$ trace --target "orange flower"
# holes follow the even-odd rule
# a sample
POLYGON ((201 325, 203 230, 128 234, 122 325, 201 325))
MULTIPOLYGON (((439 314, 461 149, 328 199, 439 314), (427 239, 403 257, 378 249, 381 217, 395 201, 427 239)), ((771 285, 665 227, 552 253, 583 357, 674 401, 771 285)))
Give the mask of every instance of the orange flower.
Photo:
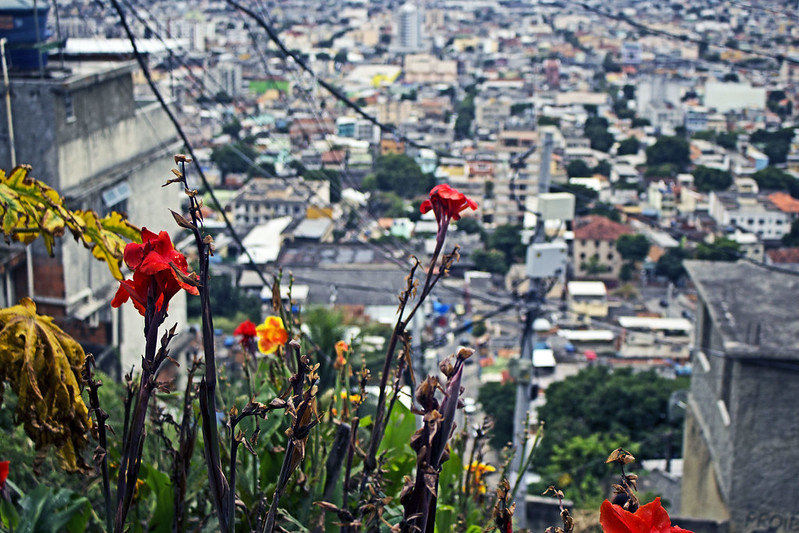
POLYGON ((282 319, 276 316, 270 316, 265 319, 264 323, 256 328, 258 336, 258 347, 260 352, 264 354, 270 354, 276 351, 279 347, 284 345, 288 340, 288 333, 285 328, 282 319))
POLYGON ((690 531, 671 525, 670 517, 661 504, 660 498, 656 498, 653 502, 642 506, 634 513, 627 511, 620 506, 612 504, 608 499, 602 503, 600 511, 600 522, 604 533, 691 533, 690 531))
POLYGON ((347 361, 343 354, 349 351, 349 347, 347 343, 343 341, 338 341, 335 345, 335 349, 337 357, 334 363, 334 369, 341 369, 346 365, 347 361))

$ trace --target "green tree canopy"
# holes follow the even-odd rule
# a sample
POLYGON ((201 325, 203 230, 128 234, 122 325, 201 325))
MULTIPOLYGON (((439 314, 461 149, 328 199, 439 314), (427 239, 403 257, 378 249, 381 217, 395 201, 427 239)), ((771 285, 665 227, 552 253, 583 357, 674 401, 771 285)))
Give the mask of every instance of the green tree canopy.
POLYGON ((218 166, 223 177, 230 173, 243 173, 251 171, 250 160, 254 161, 258 155, 257 151, 251 146, 240 142, 237 142, 232 144, 214 148, 211 155, 211 160, 218 166))
POLYGON ((388 154, 379 158, 376 163, 375 172, 376 185, 379 190, 386 192, 394 192, 403 198, 410 198, 419 195, 427 194, 434 184, 432 176, 424 174, 416 162, 409 156, 402 154, 388 154))
POLYGON ((795 219, 791 224, 790 232, 786 234, 782 237, 782 243, 786 246, 794 247, 799 246, 799 219, 795 219))
POLYGON ((634 137, 630 137, 620 142, 617 152, 617 155, 628 155, 637 154, 639 149, 639 143, 638 139, 634 137))
POLYGON ((795 178, 790 174, 774 166, 769 166, 764 169, 756 172, 751 176, 757 183, 760 190, 787 190, 794 198, 799 198, 799 179, 795 178))
POLYGON ((600 160, 597 164, 592 170, 592 174, 600 174, 606 177, 609 177, 612 169, 611 163, 607 160, 600 160))
MULTIPOLYGON (((550 385, 546 392, 547 401, 538 411, 538 418, 546 423, 546 431, 533 461, 536 471, 542 474, 542 486, 557 483, 569 497, 577 499, 579 504, 604 495, 603 483, 578 483, 580 472, 592 460, 574 462, 574 454, 587 447, 598 453, 600 446, 607 449, 600 457, 619 446, 632 451, 638 460, 659 457, 665 448, 652 442, 669 431, 674 431, 674 443, 680 446, 679 424, 670 424, 668 417, 670 396, 673 392, 687 387, 687 380, 674 380, 661 377, 655 371, 635 372, 630 368, 611 369, 605 366, 592 366, 582 370, 577 374, 550 385), (567 473, 569 483, 559 483, 560 479, 547 477, 567 473), (577 438, 590 442, 575 443, 577 438), (646 447, 638 445, 648 440, 646 447), (573 446, 577 449, 566 453, 573 446)), ((606 468, 595 472, 601 477, 603 472, 615 476, 617 472, 606 468)))
POLYGON ((676 248, 669 248, 658 260, 656 264, 655 271, 656 275, 668 278, 671 282, 676 283, 687 273, 683 265, 683 260, 690 257, 690 253, 681 246, 676 248))
POLYGON ((733 181, 732 175, 728 171, 707 167, 700 165, 695 168, 693 172, 695 186, 698 190, 703 192, 718 191, 722 191, 727 189, 732 185, 733 181))
POLYGON ((647 257, 650 247, 649 239, 644 234, 636 234, 632 235, 621 235, 616 242, 616 247, 621 256, 627 261, 631 262, 642 261, 647 257))
POLYGON ((570 177, 587 177, 592 175, 591 168, 581 159, 576 159, 570 162, 569 162, 566 168, 567 175, 570 177))
POLYGON ((647 165, 652 165, 673 164, 679 167, 684 167, 690 165, 689 145, 688 141, 683 138, 675 136, 663 136, 658 139, 656 143, 646 149, 647 165))
POLYGON ((463 231, 468 234, 478 234, 482 232, 483 228, 479 221, 473 217, 463 217, 456 222, 456 226, 458 230, 463 231))
POLYGON ((794 134, 794 126, 788 128, 784 128, 774 132, 770 132, 762 129, 754 132, 750 137, 750 142, 758 146, 769 159, 770 164, 786 163, 788 153, 790 149, 790 144, 794 134))
POLYGON ((486 250, 477 248, 471 252, 471 257, 476 269, 481 271, 500 274, 504 274, 508 272, 509 266, 506 262, 505 254, 498 250, 494 249, 486 250))
POLYGON ((514 397, 516 390, 516 385, 512 383, 488 382, 480 386, 477 399, 486 415, 490 416, 494 421, 494 426, 490 436, 490 443, 496 450, 500 450, 513 439, 513 421, 514 403, 507 400, 514 397))
POLYGON ((521 243, 521 226, 507 224, 498 226, 488 237, 489 249, 495 249, 500 251, 504 254, 507 266, 513 264, 516 258, 524 257, 525 251, 524 247, 521 243))
POLYGON ((740 247, 738 243, 728 238, 721 238, 712 243, 698 243, 695 254, 696 259, 712 261, 736 261, 740 255, 740 247))

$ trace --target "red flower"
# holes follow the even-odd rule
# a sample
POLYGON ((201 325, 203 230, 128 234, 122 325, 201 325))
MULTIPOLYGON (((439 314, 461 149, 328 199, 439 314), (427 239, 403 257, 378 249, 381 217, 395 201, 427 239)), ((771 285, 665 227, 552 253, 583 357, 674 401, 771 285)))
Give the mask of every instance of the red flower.
POLYGON ((430 192, 430 198, 422 203, 419 210, 423 214, 433 210, 440 226, 443 219, 448 223, 450 219, 459 220, 461 211, 470 208, 475 211, 478 207, 477 203, 468 198, 457 190, 446 184, 442 184, 434 187, 430 192))
POLYGON ((600 523, 604 533, 691 533, 690 531, 671 525, 670 517, 661 504, 660 498, 656 498, 653 502, 642 506, 634 513, 624 510, 621 506, 613 505, 610 501, 606 500, 602 503, 600 511, 600 523))
POLYGON ((130 298, 141 315, 145 316, 149 291, 153 290, 156 312, 166 308, 170 299, 182 289, 194 295, 199 295, 198 289, 180 278, 173 268, 188 276, 188 267, 185 257, 175 249, 167 232, 162 231, 157 235, 143 227, 142 232, 142 244, 130 243, 125 247, 124 260, 128 267, 133 270, 133 280, 123 280, 111 303, 113 307, 119 307, 130 298))
POLYGON ((253 338, 257 335, 256 328, 255 324, 249 320, 246 320, 239 325, 234 332, 234 335, 242 337, 242 340, 247 340, 253 338))
POLYGON ((10 465, 10 461, 6 460, 7 461, 0 461, 0 490, 4 489, 9 472, 10 465))

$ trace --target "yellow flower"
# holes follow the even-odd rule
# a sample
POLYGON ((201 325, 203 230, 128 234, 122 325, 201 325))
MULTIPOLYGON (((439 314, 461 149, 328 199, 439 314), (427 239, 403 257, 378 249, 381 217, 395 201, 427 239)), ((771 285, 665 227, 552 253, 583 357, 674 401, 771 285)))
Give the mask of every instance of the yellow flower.
POLYGON ((264 323, 256 328, 256 332, 258 336, 258 347, 260 352, 264 354, 270 354, 275 352, 279 347, 284 345, 288 340, 288 333, 285 328, 282 319, 276 316, 270 316, 265 319, 264 323))
POLYGON ((361 401, 361 395, 359 394, 348 395, 346 391, 341 391, 340 396, 343 400, 349 399, 350 402, 355 403, 360 403, 361 401))
POLYGON ((473 461, 470 466, 463 468, 470 470, 472 474, 474 483, 477 487, 477 492, 480 494, 485 494, 487 490, 485 482, 483 479, 483 475, 496 471, 496 468, 489 464, 479 463, 477 461, 473 461))

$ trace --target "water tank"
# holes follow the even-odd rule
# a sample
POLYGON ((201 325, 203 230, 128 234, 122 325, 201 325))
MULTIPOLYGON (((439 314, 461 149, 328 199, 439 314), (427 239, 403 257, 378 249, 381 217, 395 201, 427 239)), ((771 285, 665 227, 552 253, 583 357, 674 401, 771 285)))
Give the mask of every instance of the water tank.
POLYGON ((47 65, 47 52, 42 46, 51 34, 47 30, 47 17, 49 10, 49 3, 45 0, 34 2, 30 0, 0 0, 0 38, 6 37, 7 41, 6 48, 7 59, 10 68, 21 70, 34 70, 47 65))

